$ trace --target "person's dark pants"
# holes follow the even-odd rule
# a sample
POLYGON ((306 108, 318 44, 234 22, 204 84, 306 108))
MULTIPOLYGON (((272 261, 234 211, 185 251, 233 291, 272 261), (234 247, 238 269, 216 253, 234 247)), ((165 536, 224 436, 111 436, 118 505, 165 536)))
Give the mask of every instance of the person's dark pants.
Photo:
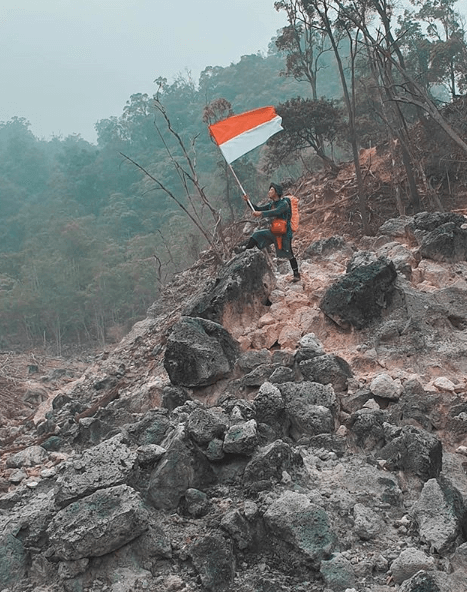
MULTIPOLYGON (((292 255, 292 257, 288 257, 295 279, 300 277, 298 269, 298 263, 293 253, 292 249, 291 240, 289 248, 288 253, 292 255)), ((256 239, 252 235, 246 245, 246 249, 250 249, 256 247, 261 248, 256 239)))

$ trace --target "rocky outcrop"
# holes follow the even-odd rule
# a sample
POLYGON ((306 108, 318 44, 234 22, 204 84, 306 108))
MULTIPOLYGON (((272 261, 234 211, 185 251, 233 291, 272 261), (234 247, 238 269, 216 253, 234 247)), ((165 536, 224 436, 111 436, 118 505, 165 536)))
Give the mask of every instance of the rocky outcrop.
POLYGON ((394 264, 387 259, 381 258, 372 262, 360 264, 350 263, 348 269, 348 273, 341 279, 336 282, 328 289, 319 306, 323 312, 340 326, 347 328, 351 326, 360 329, 367 327, 373 320, 381 318, 382 311, 390 305, 393 296, 397 274, 394 264))
POLYGON ((4 489, 0 499, 0 588, 13 592, 35 589, 47 592, 219 591, 230 592, 315 592, 464 591, 467 566, 467 412, 465 366, 467 270, 456 260, 449 272, 425 261, 421 244, 428 233, 461 220, 423 217, 385 224, 387 234, 369 238, 358 253, 342 239, 314 244, 301 263, 302 283, 290 285, 279 271, 273 281, 267 256, 254 250, 234 258, 185 305, 182 316, 153 319, 122 347, 53 399, 43 419, 52 432, 35 433, 30 445, 5 455, 4 489), (336 316, 321 313, 319 306, 334 291, 336 316), (248 302, 253 288, 259 296, 248 302))
POLYGON ((173 328, 167 342, 165 354, 164 365, 173 385, 188 387, 203 387, 214 383, 221 379, 227 377, 232 371, 239 353, 239 346, 226 329, 217 323, 200 318, 183 317, 173 328))
POLYGON ((246 251, 242 254, 235 257, 223 267, 214 282, 208 282, 204 290, 193 298, 186 306, 183 314, 192 317, 199 317, 213 321, 222 325, 235 337, 241 334, 241 330, 249 324, 251 318, 259 317, 265 312, 269 296, 276 284, 276 279, 264 255, 259 251, 255 249, 246 251))
POLYGON ((139 494, 125 484, 101 490, 67 506, 56 514, 47 530, 47 534, 55 556, 61 560, 72 561, 105 555, 119 548, 142 534, 147 529, 148 517, 139 494))

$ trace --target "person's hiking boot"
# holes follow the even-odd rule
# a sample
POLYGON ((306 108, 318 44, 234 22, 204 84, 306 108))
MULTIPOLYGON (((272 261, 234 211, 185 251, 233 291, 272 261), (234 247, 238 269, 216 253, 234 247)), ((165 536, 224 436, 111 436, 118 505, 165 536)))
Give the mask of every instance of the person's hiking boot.
POLYGON ((233 251, 235 254, 239 254, 245 251, 246 249, 246 245, 244 244, 242 244, 235 247, 234 247, 233 251))
POLYGON ((297 270, 297 272, 294 272, 293 276, 291 281, 294 283, 299 282, 301 278, 300 274, 297 270))

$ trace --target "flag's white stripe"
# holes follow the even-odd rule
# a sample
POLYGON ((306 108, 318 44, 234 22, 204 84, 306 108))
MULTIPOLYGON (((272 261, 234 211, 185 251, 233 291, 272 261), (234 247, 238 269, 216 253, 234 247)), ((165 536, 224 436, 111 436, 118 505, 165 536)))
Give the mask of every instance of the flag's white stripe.
POLYGON ((271 120, 236 136, 220 145, 221 151, 229 164, 244 154, 252 150, 266 141, 270 137, 283 129, 281 125, 282 119, 279 115, 271 120))

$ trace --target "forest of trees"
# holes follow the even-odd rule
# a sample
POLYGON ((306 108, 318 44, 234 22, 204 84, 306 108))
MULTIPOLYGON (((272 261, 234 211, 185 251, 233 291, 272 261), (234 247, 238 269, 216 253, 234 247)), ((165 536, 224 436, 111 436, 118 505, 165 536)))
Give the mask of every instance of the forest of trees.
MULTIPOLYGON (((401 151, 393 157, 404 163, 409 183, 411 208, 417 210, 417 164, 412 157, 408 128, 412 123, 429 119, 436 122, 463 149, 461 138, 440 115, 440 106, 466 91, 467 82, 467 54, 464 25, 452 0, 413 0, 409 8, 397 15, 386 0, 280 0, 274 6, 287 14, 288 25, 272 40, 267 54, 248 55, 227 67, 207 67, 195 82, 188 73, 171 81, 156 79, 154 95, 133 94, 119 115, 96 122, 97 144, 90 144, 77 135, 42 140, 32 134, 28 120, 16 117, 0 125, 0 348, 45 346, 60 354, 69 343, 84 347, 97 342, 101 345, 145 315, 147 309, 157 298, 162 285, 175 273, 189 266, 208 244, 217 248, 221 259, 225 229, 243 214, 243 200, 208 132, 208 124, 229 114, 272 104, 283 118, 284 131, 234 164, 247 192, 261 197, 270 179, 295 178, 319 166, 334 169, 339 158, 354 159, 356 176, 359 182, 358 149, 396 138, 401 151)), ((359 183, 360 211, 365 232, 365 194, 359 183)))

